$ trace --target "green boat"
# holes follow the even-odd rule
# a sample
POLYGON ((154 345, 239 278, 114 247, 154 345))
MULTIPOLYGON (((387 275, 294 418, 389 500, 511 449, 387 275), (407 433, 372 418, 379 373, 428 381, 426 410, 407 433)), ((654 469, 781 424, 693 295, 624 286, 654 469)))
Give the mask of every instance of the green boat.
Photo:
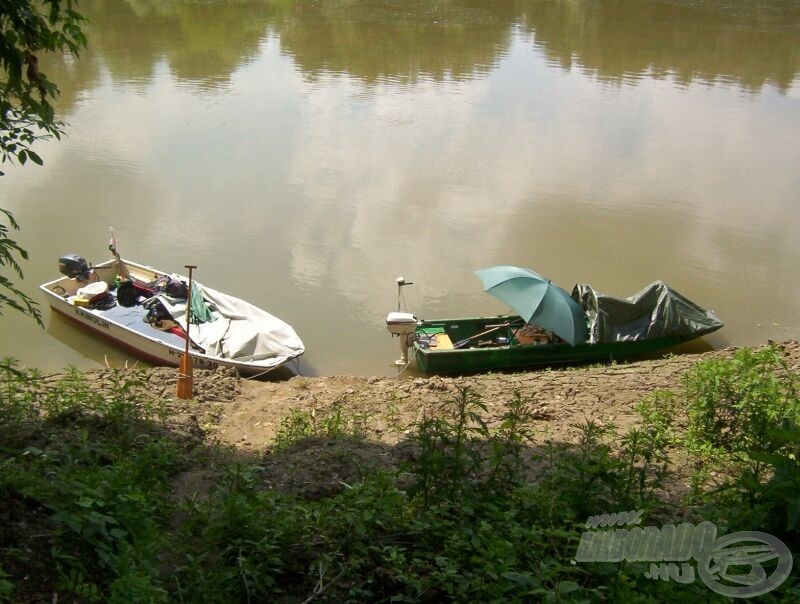
MULTIPOLYGON (((587 285, 576 285, 571 295, 546 281, 540 292, 532 294, 543 299, 525 308, 519 297, 509 295, 509 280, 504 280, 502 291, 497 291, 497 285, 484 279, 487 292, 510 303, 519 314, 486 317, 422 320, 407 312, 391 312, 387 317, 387 327, 392 334, 400 337, 402 355, 397 365, 406 365, 413 361, 422 372, 432 374, 458 374, 572 364, 618 361, 663 351, 713 332, 724 325, 712 311, 703 309, 660 281, 654 282, 633 296, 622 299, 600 294, 587 285)), ((483 279, 488 271, 509 270, 532 272, 514 267, 495 267, 476 272, 483 279)), ((520 296, 524 300, 532 296, 528 288, 520 296)), ((398 287, 410 284, 398 277, 398 287)), ((510 284, 519 291, 518 282, 510 284)))
POLYGON ((525 329, 525 323, 519 316, 500 316, 487 318, 472 318, 417 321, 411 358, 422 372, 433 374, 448 374, 469 373, 571 364, 606 362, 623 360, 671 348, 695 338, 687 336, 670 336, 639 340, 598 343, 587 343, 572 345, 549 336, 539 338, 515 334, 525 329), (461 348, 455 348, 455 344, 473 336, 487 331, 491 332, 461 348))

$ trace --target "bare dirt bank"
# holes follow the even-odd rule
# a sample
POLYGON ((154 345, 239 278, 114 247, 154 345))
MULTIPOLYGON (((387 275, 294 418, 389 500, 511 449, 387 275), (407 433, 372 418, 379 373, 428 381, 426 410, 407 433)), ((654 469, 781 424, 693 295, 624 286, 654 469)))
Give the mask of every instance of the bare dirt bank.
MULTIPOLYGON (((683 376, 691 366, 706 359, 731 356, 737 348, 727 348, 716 351, 622 364, 511 373, 493 373, 469 376, 400 379, 385 377, 334 376, 318 377, 295 377, 282 381, 246 380, 225 372, 195 371, 194 384, 195 399, 191 401, 171 401, 173 408, 190 417, 209 435, 223 443, 255 452, 268 450, 282 421, 294 410, 306 411, 321 417, 334 406, 339 406, 344 416, 362 422, 367 439, 392 444, 398 442, 411 424, 457 392, 459 388, 468 387, 487 404, 489 425, 498 420, 515 391, 531 403, 543 438, 565 439, 571 431, 570 425, 589 419, 613 423, 622 429, 636 421, 636 404, 657 390, 679 390, 683 376)), ((153 392, 169 399, 175 397, 177 370, 172 368, 153 368, 146 371, 153 392)), ((800 371, 800 345, 796 340, 778 344, 792 370, 800 371)), ((95 383, 102 384, 109 370, 88 372, 95 383)))
MULTIPOLYGON (((494 373, 459 377, 397 378, 348 376, 294 377, 281 381, 247 380, 225 371, 194 371, 194 400, 176 400, 177 368, 155 368, 144 370, 149 393, 164 400, 171 413, 172 428, 190 439, 227 445, 236 456, 250 459, 264 468, 267 485, 293 495, 317 497, 335 492, 370 469, 393 470, 415 453, 408 447, 406 438, 413 424, 426 415, 436 414, 443 403, 456 397, 465 386, 487 406, 483 419, 491 427, 497 426, 516 392, 531 405, 536 435, 529 448, 533 456, 546 443, 574 442, 577 431, 574 426, 590 420, 616 427, 619 433, 640 420, 635 406, 657 390, 680 391, 684 374, 695 364, 708 359, 733 356, 736 347, 716 351, 622 364, 511 373, 494 373), (276 438, 300 427, 312 436, 295 445, 275 451, 276 438), (345 436, 355 434, 360 438, 329 438, 332 422, 345 436), (302 419, 301 425, 287 421, 293 417, 302 419)), ((200 459, 197 465, 183 475, 176 486, 176 495, 201 495, 218 479, 215 471, 200 459)), ((778 345, 790 369, 800 373, 800 342, 788 341, 778 345)), ((102 389, 112 384, 114 370, 88 371, 89 382, 102 389)))

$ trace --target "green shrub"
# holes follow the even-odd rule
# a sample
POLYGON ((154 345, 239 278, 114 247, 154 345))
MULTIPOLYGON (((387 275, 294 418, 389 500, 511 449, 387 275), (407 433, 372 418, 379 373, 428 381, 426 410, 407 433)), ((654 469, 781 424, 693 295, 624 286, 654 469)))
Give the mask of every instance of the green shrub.
POLYGON ((800 422, 800 403, 797 374, 790 370, 777 347, 773 346, 760 350, 740 349, 729 359, 714 359, 697 364, 688 372, 685 382, 686 396, 689 407, 689 444, 708 445, 738 456, 749 456, 755 453, 774 453, 785 449, 790 445, 779 433, 800 422))
MULTIPOLYGON (((6 427, 26 425, 16 444, 0 461, 0 494, 7 500, 22 502, 18 508, 29 510, 47 520, 34 540, 47 539, 50 561, 33 560, 29 562, 51 574, 52 588, 90 602, 123 601, 166 601, 160 582, 159 553, 164 541, 162 523, 172 512, 169 495, 174 475, 184 465, 178 448, 154 421, 159 414, 152 399, 145 395, 147 388, 143 374, 111 373, 111 387, 107 392, 96 389, 74 368, 58 381, 44 381, 34 372, 9 371, 9 363, 4 363, 4 410, 18 413, 6 427), (24 445, 23 438, 36 441, 36 446, 24 445)), ((21 551, 31 550, 23 541, 21 551)))
POLYGON ((689 422, 687 433, 687 447, 695 462, 696 499, 711 506, 714 514, 720 516, 733 527, 777 531, 797 531, 800 514, 800 500, 797 495, 800 453, 800 399, 798 387, 798 375, 789 368, 777 347, 773 346, 759 350, 741 349, 730 359, 716 359, 697 364, 686 376, 686 388, 689 422))

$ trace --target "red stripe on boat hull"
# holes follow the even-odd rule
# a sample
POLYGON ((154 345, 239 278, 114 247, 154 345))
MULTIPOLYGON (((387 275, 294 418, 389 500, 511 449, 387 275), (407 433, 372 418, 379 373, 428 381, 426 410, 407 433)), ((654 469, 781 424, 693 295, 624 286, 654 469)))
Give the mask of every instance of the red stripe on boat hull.
POLYGON ((88 329, 93 333, 98 335, 112 342, 133 354, 132 355, 147 361, 155 365, 178 367, 178 363, 171 363, 159 357, 154 356, 142 351, 126 342, 115 337, 103 331, 94 328, 88 324, 56 307, 51 305, 51 309, 58 314, 71 322, 88 329))

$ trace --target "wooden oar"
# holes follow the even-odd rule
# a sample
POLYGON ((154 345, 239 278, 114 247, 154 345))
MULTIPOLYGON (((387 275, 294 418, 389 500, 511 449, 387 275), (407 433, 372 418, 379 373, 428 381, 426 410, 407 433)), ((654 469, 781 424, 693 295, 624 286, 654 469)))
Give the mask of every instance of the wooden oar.
POLYGON ((458 349, 465 346, 472 340, 502 328, 510 326, 512 322, 507 322, 505 323, 491 326, 490 328, 484 331, 467 338, 459 341, 455 343, 454 348, 458 349))
POLYGON ((192 274, 193 269, 198 267, 194 265, 185 265, 189 270, 189 283, 186 307, 186 333, 185 350, 179 365, 179 375, 177 387, 177 395, 179 399, 191 399, 193 396, 193 372, 192 361, 189 352, 190 339, 189 334, 191 315, 192 274))

